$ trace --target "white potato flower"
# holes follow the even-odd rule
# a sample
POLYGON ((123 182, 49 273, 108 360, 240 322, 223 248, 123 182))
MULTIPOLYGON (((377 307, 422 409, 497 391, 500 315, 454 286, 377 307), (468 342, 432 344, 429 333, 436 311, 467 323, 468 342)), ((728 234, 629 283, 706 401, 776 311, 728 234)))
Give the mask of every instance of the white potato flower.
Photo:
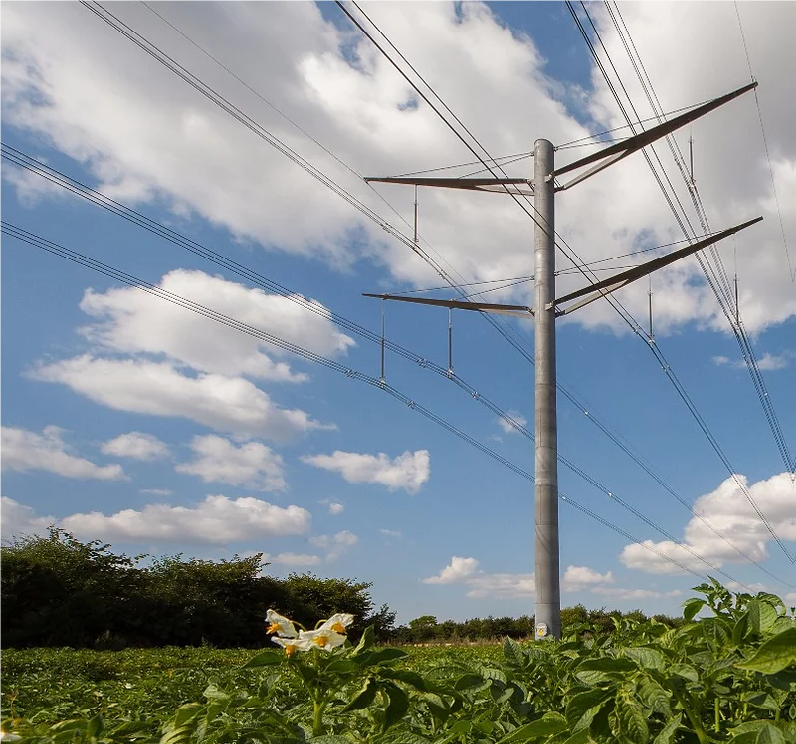
POLYGON ((299 638, 291 638, 273 637, 271 641, 283 647, 288 657, 292 656, 297 651, 309 651, 313 644, 308 640, 304 640, 299 638))
POLYGON ((346 636, 336 632, 330 628, 320 628, 313 631, 302 631, 299 635, 299 641, 307 641, 316 647, 326 651, 331 651, 332 649, 341 645, 346 641, 346 636))
POLYGON ((266 620, 269 624, 267 631, 269 634, 276 633, 281 637, 286 638, 295 638, 299 635, 292 622, 287 618, 279 614, 270 608, 266 615, 266 620))
POLYGON ((354 616, 346 613, 336 613, 329 618, 320 626, 319 630, 331 630, 339 634, 345 634, 347 627, 351 625, 354 621, 354 616))

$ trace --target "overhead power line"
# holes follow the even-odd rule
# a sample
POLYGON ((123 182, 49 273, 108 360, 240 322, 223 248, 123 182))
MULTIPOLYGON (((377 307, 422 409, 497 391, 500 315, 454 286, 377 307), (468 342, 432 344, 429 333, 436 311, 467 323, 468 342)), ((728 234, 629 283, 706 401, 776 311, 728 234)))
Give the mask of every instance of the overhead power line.
MULTIPOLYGON (((7 222, 2 221, 2 233, 54 255, 77 263, 123 283, 238 331, 251 336, 358 381, 382 390, 472 446, 521 477, 534 482, 532 475, 405 394, 382 379, 373 377, 262 330, 122 271, 91 257, 81 254, 7 222)), ((585 506, 560 493, 560 499, 590 517, 684 571, 701 578, 705 576, 635 537, 585 506)), ((741 582, 737 582, 743 587, 753 590, 741 582)))
MULTIPOLYGON (((647 346, 656 357, 662 368, 727 470, 783 553, 793 562, 793 558, 757 504, 743 481, 739 478, 707 424, 661 351, 651 339, 647 346)), ((412 86, 451 130, 483 163, 489 172, 495 175, 494 171, 435 106, 374 38, 353 17, 339 0, 335 0, 337 4, 349 18, 412 86)), ((545 223, 544 225, 525 208, 516 195, 504 187, 509 195, 543 232, 549 235, 555 244, 591 283, 587 272, 594 274, 591 270, 583 267, 583 262, 558 234, 545 223)), ((448 107, 434 89, 430 86, 359 6, 354 2, 360 13, 391 46, 414 72, 437 100, 450 112, 448 107)), ((607 296, 608 301, 637 335, 644 337, 640 325, 615 297, 607 296)), ((568 1, 568 7, 613 91, 612 85, 588 37, 568 1)), ((676 216, 677 212, 647 153, 643 152, 676 216)), ((490 160, 495 162, 489 153, 463 124, 457 116, 451 112, 454 118, 472 138, 490 160)), ((621 101, 614 90, 618 103, 624 112, 621 101)), ((678 217, 685 235, 690 236, 678 217)), ((498 165, 497 169, 505 175, 505 171, 498 165)), ((630 119, 625 111, 626 120, 630 123, 630 119)), ((530 203, 526 195, 525 201, 530 203)))
MULTIPOLYGON (((85 197, 98 206, 103 206, 110 211, 202 257, 219 264, 309 310, 331 320, 342 327, 375 343, 381 343, 404 358, 451 380, 474 400, 480 403, 520 434, 533 441, 534 435, 521 424, 514 417, 449 369, 444 368, 366 329, 358 324, 323 307, 249 269, 238 264, 196 243, 128 208, 77 182, 72 182, 69 191, 85 197)), ((609 488, 590 476, 566 457, 560 455, 560 461, 577 475, 615 501, 622 507, 707 565, 715 572, 735 582, 734 578, 658 525, 618 496, 609 488)), ((50 177, 46 180, 63 187, 70 186, 67 178, 48 166, 32 159, 11 147, 3 144, 2 155, 9 161, 45 178, 49 170, 50 177)), ((742 557, 768 574, 768 570, 736 548, 742 557)), ((696 515, 685 499, 680 501, 696 515)), ((719 537, 732 546, 731 542, 716 532, 719 537)), ((598 420, 597 426, 606 431, 598 420)), ((773 573, 770 577, 779 580, 773 573)))
MULTIPOLYGON (((697 259, 735 338, 750 375, 761 407, 786 468, 793 475, 796 471, 796 462, 790 453, 772 399, 767 390, 753 347, 744 327, 736 294, 734 312, 733 307, 733 291, 718 248, 711 245, 709 252, 715 264, 715 269, 698 254, 697 259), (720 294, 716 287, 722 288, 720 294)), ((633 39, 616 2, 614 12, 609 2, 605 0, 605 6, 650 104, 659 122, 665 119, 662 106, 633 39)), ((675 137, 669 136, 667 143, 684 182, 691 196, 694 207, 699 217, 704 236, 710 232, 706 211, 693 174, 689 177, 687 165, 675 137)), ((607 56, 609 51, 602 45, 607 56)), ((757 88, 753 91, 757 97, 757 88)))
MULTIPOLYGON (((142 47, 142 48, 153 56, 168 67, 174 71, 176 71, 173 67, 166 62, 165 63, 164 59, 157 54, 153 54, 153 50, 142 45, 142 43, 145 45, 149 45, 149 48, 153 46, 145 39, 131 29, 120 22, 113 15, 108 13, 107 11, 97 4, 94 5, 97 5, 103 12, 103 13, 107 14, 114 21, 108 20, 110 19, 104 16, 101 16, 106 23, 107 23, 121 32, 126 36, 132 40, 138 45, 142 47), (121 28, 117 25, 115 24, 121 24, 121 28), (137 39, 135 38, 133 37, 137 37, 137 39), (112 22, 115 21, 116 23, 112 22)), ((532 361, 532 357, 529 356, 520 346, 516 344, 516 341, 513 341, 510 337, 506 336, 509 341, 513 345, 530 361, 532 361)), ((451 280, 444 272, 445 271, 438 271, 438 273, 451 283, 451 285, 457 288, 457 287, 456 283, 451 280)), ((190 76, 195 78, 193 79, 197 81, 204 87, 204 88, 213 93, 215 93, 215 91, 213 91, 207 86, 203 83, 194 77, 196 76, 190 76)), ((191 84, 195 87, 212 100, 214 99, 206 92, 206 90, 199 89, 193 82, 191 84)), ((180 70, 181 70, 189 75, 190 75, 184 67, 178 66, 180 70)), ((427 256, 421 253, 418 254, 425 259, 423 260, 430 260, 427 256)), ((154 49, 155 50, 161 55, 164 53, 160 52, 155 46, 154 49)), ((502 333, 504 333, 504 337, 506 335, 501 328, 497 329, 502 333)), ((167 60, 171 60, 171 58, 166 55, 164 55, 167 60)), ((183 74, 177 73, 184 79, 186 79, 183 74)), ((223 102, 224 100, 228 105, 228 101, 222 97, 223 102)), ((409 246, 413 248, 413 251, 417 249, 411 245, 409 246)), ((222 104, 222 108, 225 108, 225 110, 229 110, 224 106, 222 104)), ((89 8, 94 12, 96 12, 93 8, 89 8)), ((215 103, 218 103, 218 100, 214 100, 215 103)), ((404 240, 402 240, 402 242, 407 242, 404 240)), ((489 318, 487 319, 491 320, 493 319, 489 318)), ((191 82, 189 79, 188 82, 191 82)), ((237 111, 239 112, 239 108, 237 111)), ((523 210, 526 211, 527 214, 527 210, 523 210)), ((387 229, 386 227, 383 229, 387 229)), ((405 239, 405 236, 401 236, 404 237, 405 239)), ((249 126, 248 123, 247 126, 249 126)), ((273 142, 270 143, 273 144, 273 142)), ((234 117, 237 118, 239 117, 234 117)))
MULTIPOLYGON (((659 345, 650 341, 648 347, 660 362, 663 369, 700 427, 732 478, 740 489, 780 549, 791 562, 796 561, 775 531, 746 486, 741 480, 677 376, 676 376, 660 350, 659 345)), ((572 0, 566 0, 571 15, 626 120, 630 123, 630 116, 624 106, 621 99, 576 12, 572 0)), ((644 152, 645 158, 659 186, 675 216, 686 238, 695 233, 692 227, 690 235, 648 154, 644 152)), ((593 22, 585 5, 581 2, 582 9, 613 68, 631 106, 631 101, 597 29, 593 22)), ((709 284, 721 308, 725 307, 717 287, 703 261, 698 257, 709 284)), ((690 224, 681 203, 655 151, 651 147, 686 220, 690 224)), ((787 469, 791 472, 791 463, 786 451, 785 460, 787 469)), ((764 407, 767 417, 771 416, 769 410, 764 407)), ((639 117, 634 107, 633 112, 639 117)))

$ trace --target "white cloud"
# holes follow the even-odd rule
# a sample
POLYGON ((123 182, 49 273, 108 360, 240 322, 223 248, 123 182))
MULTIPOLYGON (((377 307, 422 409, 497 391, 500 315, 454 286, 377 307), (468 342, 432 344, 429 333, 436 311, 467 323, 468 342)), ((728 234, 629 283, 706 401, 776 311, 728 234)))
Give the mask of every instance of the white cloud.
POLYGON ((377 456, 340 451, 336 451, 331 455, 306 456, 302 458, 305 463, 327 470, 340 473, 347 482, 356 484, 363 483, 386 485, 391 491, 400 488, 415 494, 430 477, 430 457, 427 449, 413 452, 408 451, 391 460, 386 454, 380 452, 377 456))
POLYGON ((191 506, 178 506, 166 504, 148 504, 140 510, 125 509, 109 515, 98 512, 72 514, 60 520, 59 525, 71 532, 102 540, 139 543, 161 542, 187 544, 224 544, 259 538, 303 534, 310 526, 310 513, 297 505, 281 507, 254 497, 229 498, 223 495, 208 495, 205 500, 191 506))
MULTIPOLYGON (((479 561, 475 558, 453 556, 449 565, 443 568, 438 575, 423 579, 421 583, 432 584, 462 584, 467 588, 466 597, 476 599, 511 599, 532 597, 535 593, 535 573, 489 573, 478 569, 479 561)), ((564 573, 561 584, 564 591, 570 592, 587 590, 593 593, 622 599, 664 596, 660 592, 626 589, 613 586, 614 578, 610 571, 602 574, 588 567, 569 565, 564 573)), ((666 596, 677 596, 669 592, 666 596)))
POLYGON ((439 575, 423 579, 423 583, 434 584, 441 584, 454 583, 462 581, 473 575, 479 565, 479 561, 472 557, 463 557, 453 556, 450 564, 442 569, 439 575))
POLYGON ((321 559, 318 556, 309 554, 300 554, 289 552, 284 552, 276 555, 267 559, 270 563, 297 567, 312 566, 319 564, 321 559))
POLYGON ((190 446, 196 456, 192 462, 179 464, 174 468, 178 472, 198 476, 206 483, 222 483, 241 486, 264 491, 281 491, 287 488, 284 473, 284 459, 269 447, 256 442, 250 442, 237 447, 227 439, 213 435, 193 437, 190 446))
POLYGON ((39 366, 29 374, 35 379, 63 384, 96 402, 117 410, 161 416, 183 417, 218 430, 244 436, 257 436, 277 441, 289 440, 304 432, 329 427, 311 419, 307 413, 298 409, 284 409, 274 404, 269 396, 246 379, 215 374, 199 374, 194 377, 184 374, 170 364, 136 360, 102 359, 87 354, 74 358, 39 366))
POLYGON ((561 586, 564 591, 577 591, 592 586, 600 584, 609 584, 613 582, 613 574, 609 571, 602 575, 589 567, 569 565, 562 578, 561 586))
POLYGON ((789 603, 792 605, 796 604, 796 592, 791 592, 786 594, 785 594, 784 598, 783 598, 786 604, 789 603))
MULTIPOLYGON (((420 285, 432 276, 430 269, 324 187, 219 110, 197 97, 192 89, 76 5, 10 4, 4 14, 3 119, 52 141, 56 147, 87 165, 110 195, 129 202, 160 201, 179 215, 197 214, 241 237, 267 246, 345 266, 364 256, 384 262, 394 277, 420 285)), ((415 109, 402 106, 413 94, 403 79, 360 35, 336 30, 312 3, 168 5, 167 17, 255 86, 266 69, 268 99, 362 173, 387 174, 462 161, 462 147, 423 102, 415 109)), ((565 87, 545 76, 545 61, 528 37, 503 28, 485 4, 441 2, 370 5, 368 12, 427 79, 443 81, 443 95, 472 131, 490 133, 487 145, 494 155, 528 150, 535 136, 562 143, 587 134, 554 96, 565 96, 565 87), (495 126, 495 122, 533 122, 533 133, 519 125, 495 126)), ((746 327, 753 332, 794 315, 796 308, 763 148, 754 100, 748 95, 694 123, 696 178, 713 227, 722 227, 761 212, 768 219, 737 237, 742 311, 746 327)), ((729 91, 748 77, 735 14, 730 4, 637 3, 622 10, 664 108, 670 110, 729 91), (679 54, 672 58, 670 38, 680 38, 679 54)), ((643 159, 637 154, 559 197, 558 230, 587 261, 678 238, 674 220, 643 159)), ((508 198, 437 190, 422 196, 425 235, 438 253, 474 281, 533 273, 526 239, 528 220, 508 198)), ((768 3, 744 13, 744 29, 761 87, 759 95, 786 234, 793 237, 796 203, 784 197, 796 188, 796 149, 789 106, 796 52, 788 36, 796 20, 793 3, 768 3)), ((693 278, 701 275, 694 260, 655 274, 655 316, 660 333, 694 321, 728 330, 709 291, 693 278)), ((243 97, 239 103, 274 133, 379 212, 386 208, 353 176, 270 110, 243 97)), ((179 61, 225 91, 249 95, 142 7, 130 5, 119 9, 125 21, 172 48, 179 61)), ((594 20, 642 116, 650 113, 621 42, 602 8, 594 7, 594 20)), ((594 91, 583 92, 575 106, 587 105, 593 130, 625 123, 600 75, 594 72, 594 91)), ((602 302, 588 312, 573 314, 571 323, 619 328, 617 316, 602 302)), ((622 302, 641 317, 646 306, 646 286, 622 289, 622 302)), ((409 189, 377 187, 407 215, 412 207, 409 189)), ((662 156, 685 204, 691 202, 667 152, 662 156)), ((530 288, 517 286, 502 295, 527 302, 530 288)), ((577 277, 560 277, 563 293, 582 283, 577 277)), ((569 150, 556 154, 562 164, 583 152, 569 150)), ((511 173, 529 175, 527 162, 511 173)))
MULTIPOLYGON (((522 427, 526 426, 527 420, 523 415, 513 410, 508 410, 506 413, 508 417, 522 427)), ((497 421, 502 430, 507 434, 516 433, 517 429, 508 421, 502 417, 498 417, 497 421)))
POLYGON ((533 573, 525 574, 498 573, 492 574, 476 575, 466 582, 470 588, 465 595, 470 598, 485 599, 508 599, 532 597, 535 593, 535 581, 533 573))
POLYGON ((20 503, 13 499, 3 496, 0 500, 2 504, 0 515, 1 522, 0 533, 4 541, 9 540, 13 537, 20 537, 24 535, 44 535, 50 525, 55 525, 57 521, 55 517, 38 516, 33 508, 20 503))
MULTIPOLYGON (((792 353, 786 352, 780 355, 776 355, 766 352, 757 361, 758 368, 763 371, 772 371, 784 369, 788 367, 793 357, 792 353)), ((745 369, 747 365, 746 361, 740 360, 734 361, 725 356, 713 356, 712 361, 717 365, 727 365, 737 369, 745 369)))
MULTIPOLYGON (((727 478, 716 490, 700 497, 693 507, 710 526, 695 516, 685 526, 683 542, 695 552, 720 567, 725 563, 746 560, 732 546, 757 561, 765 559, 768 553, 767 544, 773 538, 733 478, 727 478), (724 537, 717 536, 710 527, 724 537)), ((793 506, 796 500, 796 483, 787 472, 750 485, 744 476, 737 476, 781 540, 796 540, 796 512, 793 506)), ((679 544, 667 540, 659 542, 647 540, 642 544, 626 545, 619 558, 628 567, 659 574, 682 573, 681 569, 647 548, 652 548, 690 568, 704 570, 705 564, 679 544)))
POLYGON ((344 505, 339 502, 333 501, 328 504, 328 510, 331 515, 338 515, 344 511, 344 505))
POLYGON ((592 588, 592 593, 616 599, 624 600, 633 599, 644 599, 659 598, 665 596, 660 592, 655 590, 641 589, 630 589, 617 587, 603 586, 592 588))
POLYGON ((152 435, 138 432, 132 432, 118 436, 102 445, 102 453, 109 455, 146 461, 150 461, 161 458, 167 457, 170 453, 167 445, 156 437, 152 435))
MULTIPOLYGON (((20 202, 27 207, 32 207, 36 205, 46 197, 57 199, 62 199, 68 196, 68 192, 51 181, 38 176, 31 171, 16 167, 5 161, 2 164, 2 178, 15 188, 20 202)), ((43 162, 47 161, 40 158, 43 162)))
POLYGON ((358 542, 358 537, 346 529, 333 535, 318 535, 309 538, 309 541, 314 547, 328 551, 324 559, 329 562, 336 560, 344 554, 349 549, 358 542))
POLYGON ((386 537, 390 538, 394 538, 398 539, 402 537, 402 531, 391 530, 382 528, 378 531, 386 537))
POLYGON ((140 489, 140 493, 152 495, 163 496, 168 496, 173 494, 173 491, 171 489, 157 488, 143 488, 145 489, 140 489))
MULTIPOLYGON (((233 376, 244 375, 265 380, 299 382, 306 380, 306 375, 294 373, 288 363, 271 359, 284 356, 283 350, 229 327, 215 323, 200 315, 133 288, 112 288, 101 294, 87 289, 80 306, 82 310, 99 320, 82 330, 86 337, 104 348, 118 352, 164 355, 169 359, 203 372, 233 376)), ((164 275, 158 285, 165 290, 203 305, 244 323, 325 356, 342 354, 355 343, 351 338, 339 332, 329 319, 329 311, 320 303, 295 295, 292 299, 272 294, 199 271, 178 269, 164 275), (311 305, 312 311, 303 308, 293 299, 311 305)))
POLYGON ((114 481, 128 479, 122 468, 118 464, 101 466, 69 453, 69 448, 62 438, 63 430, 55 426, 46 426, 41 435, 27 430, 10 427, 2 427, 2 465, 3 469, 21 472, 36 471, 44 471, 56 474, 66 478, 114 481))

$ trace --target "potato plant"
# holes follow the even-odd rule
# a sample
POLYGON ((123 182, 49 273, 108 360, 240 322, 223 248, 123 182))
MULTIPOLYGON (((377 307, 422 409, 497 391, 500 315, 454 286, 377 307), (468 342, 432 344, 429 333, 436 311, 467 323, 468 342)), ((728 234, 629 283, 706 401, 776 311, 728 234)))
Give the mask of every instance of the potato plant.
POLYGON ((45 706, 33 711, 25 685, 37 685, 37 673, 21 674, 9 690, 5 683, 2 727, 6 737, 44 743, 159 742, 163 744, 220 744, 225 743, 312 744, 511 744, 527 741, 554 744, 647 744, 727 742, 738 744, 796 743, 796 617, 773 594, 733 594, 713 581, 695 588, 703 596, 684 603, 685 625, 675 629, 655 621, 617 620, 615 633, 601 635, 586 623, 569 628, 563 641, 519 643, 507 638, 499 654, 490 649, 456 648, 410 650, 376 646, 369 630, 355 646, 344 637, 350 616, 335 615, 308 632, 273 612, 268 618, 278 643, 233 668, 209 669, 199 691, 200 668, 171 670, 189 701, 165 712, 174 697, 164 696, 157 704, 135 705, 144 680, 157 680, 169 687, 166 668, 143 679, 124 673, 112 682, 120 687, 113 703, 73 695, 71 708, 51 689, 45 706))

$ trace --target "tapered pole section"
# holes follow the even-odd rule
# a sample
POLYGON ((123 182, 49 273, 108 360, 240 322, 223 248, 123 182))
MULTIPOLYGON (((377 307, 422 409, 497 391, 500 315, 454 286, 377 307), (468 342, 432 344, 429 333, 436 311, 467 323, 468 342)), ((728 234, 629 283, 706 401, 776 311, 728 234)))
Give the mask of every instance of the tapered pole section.
POLYGON ((554 169, 554 156, 551 142, 541 139, 535 142, 534 204, 537 223, 534 233, 535 257, 535 311, 534 322, 535 344, 535 616, 537 638, 548 636, 560 638, 560 606, 557 459, 555 329, 555 310, 546 308, 555 298, 554 272, 555 266, 554 223, 554 184, 551 175, 554 169))

